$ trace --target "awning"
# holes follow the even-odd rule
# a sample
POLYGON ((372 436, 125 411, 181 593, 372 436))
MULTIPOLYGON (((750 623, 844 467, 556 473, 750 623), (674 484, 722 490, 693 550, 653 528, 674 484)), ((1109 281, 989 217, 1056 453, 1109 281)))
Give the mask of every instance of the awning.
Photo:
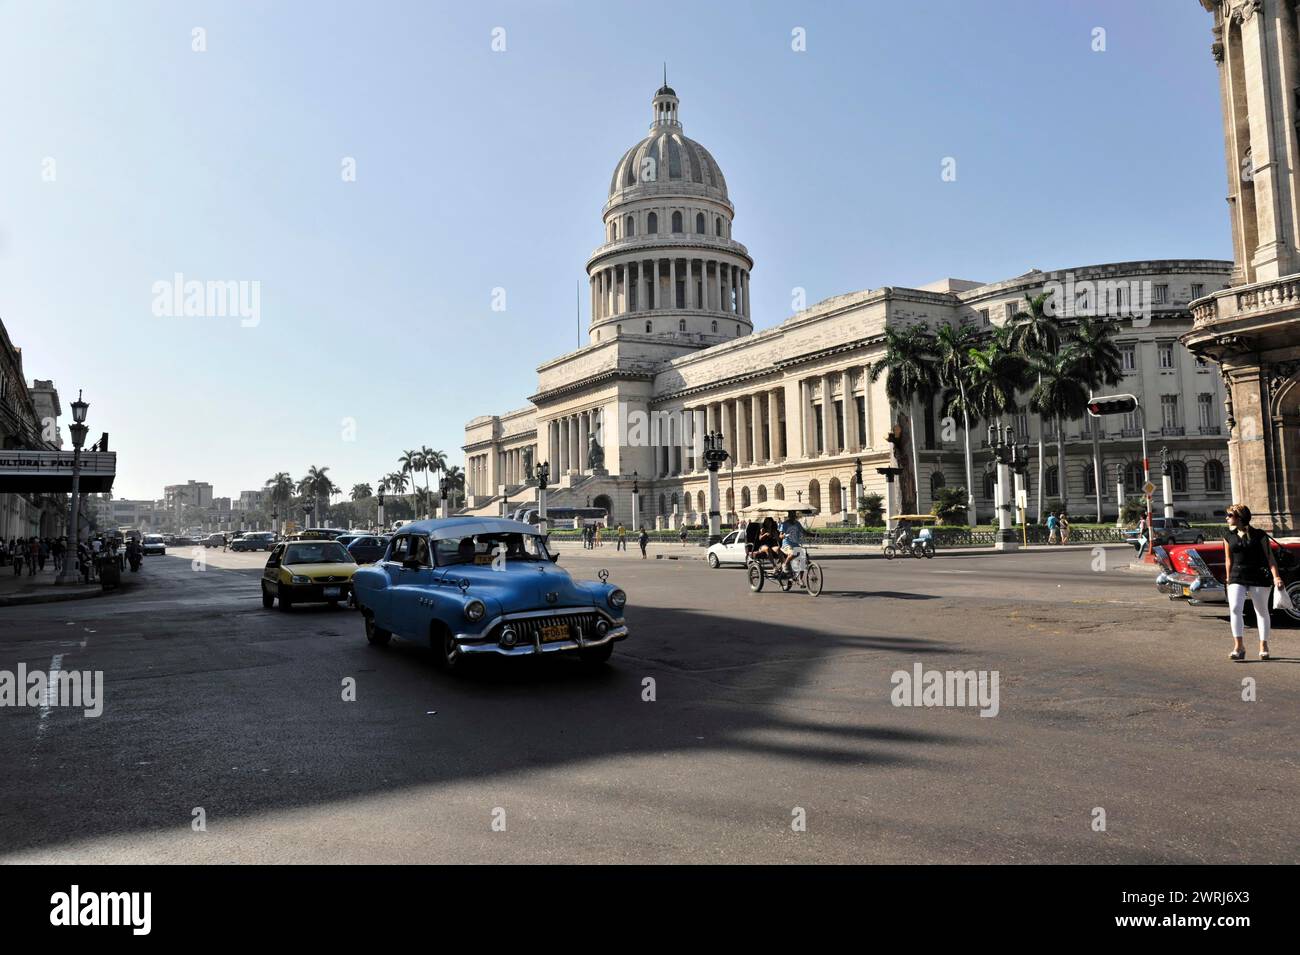
MULTIPOLYGON (((12 450, 0 450, 0 493, 71 493, 72 486, 74 451, 40 451, 16 449, 12 450)), ((116 452, 83 452, 80 456, 81 468, 79 490, 84 493, 103 493, 111 490, 116 470, 116 452)))

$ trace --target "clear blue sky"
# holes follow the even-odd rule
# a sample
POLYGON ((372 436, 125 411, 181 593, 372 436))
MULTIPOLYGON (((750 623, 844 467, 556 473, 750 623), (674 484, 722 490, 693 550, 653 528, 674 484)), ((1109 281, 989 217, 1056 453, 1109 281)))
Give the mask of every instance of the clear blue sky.
POLYGON ((576 346, 575 286, 586 318, 585 258, 601 238, 599 215, 615 161, 644 134, 665 59, 687 134, 708 146, 723 168, 737 211, 734 234, 755 256, 751 302, 759 329, 789 317, 791 288, 805 287, 809 302, 861 288, 921 284, 945 275, 991 281, 1038 269, 1143 258, 1230 257, 1221 126, 1209 17, 1193 0, 1040 0, 782 3, 770 2, 285 3, 77 3, 0 1, 0 78, 4 91, 0 179, 0 316, 23 351, 27 377, 53 378, 67 403, 84 387, 93 435, 108 429, 119 454, 118 497, 160 497, 163 484, 207 479, 221 496, 260 486, 272 472, 323 465, 344 489, 394 470, 401 449, 426 444, 450 452, 454 464, 469 417, 521 407, 536 387, 535 366, 576 346), (261 282, 261 324, 244 328, 236 318, 155 317, 152 284, 179 272, 188 278, 261 282), (941 182, 940 162, 957 159, 957 182, 941 182), (791 51, 792 28, 806 28, 807 52, 791 51), (341 161, 355 156, 358 181, 342 182, 341 161), (193 27, 206 29, 207 52, 191 51, 193 27), (507 311, 490 310, 495 286, 507 289, 507 311), (492 29, 505 27, 506 52, 491 51, 492 29), (1106 29, 1106 52, 1091 51, 1093 28, 1106 29), (356 419, 355 441, 344 440, 342 419, 356 419), (44 159, 54 158, 55 181, 42 181, 44 159))

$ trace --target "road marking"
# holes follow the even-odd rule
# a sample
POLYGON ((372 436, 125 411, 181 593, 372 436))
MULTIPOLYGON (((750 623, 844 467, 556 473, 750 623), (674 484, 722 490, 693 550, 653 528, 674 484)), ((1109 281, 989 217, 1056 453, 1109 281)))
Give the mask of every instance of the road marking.
POLYGON ((53 693, 57 692, 57 676, 61 669, 63 654, 55 654, 52 658, 48 682, 42 695, 37 732, 37 742, 38 748, 42 737, 50 711, 50 705, 53 693))
POLYGON ((969 570, 934 570, 930 573, 937 574, 973 574, 977 571, 969 570))

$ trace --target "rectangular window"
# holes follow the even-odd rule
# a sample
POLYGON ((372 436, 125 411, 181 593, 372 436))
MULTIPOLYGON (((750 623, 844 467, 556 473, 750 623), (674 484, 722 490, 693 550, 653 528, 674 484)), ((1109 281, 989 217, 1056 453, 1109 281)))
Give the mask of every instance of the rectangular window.
POLYGON ((1200 283, 1192 283, 1191 288, 1191 298, 1194 300, 1198 299, 1204 296, 1204 285, 1200 283))
POLYGON ((857 438, 859 447, 864 448, 867 446, 865 396, 855 396, 857 425, 857 438))
POLYGON ((1161 370, 1173 370, 1175 366, 1174 347, 1174 342, 1160 342, 1158 345, 1158 356, 1159 366, 1161 370))
POLYGON ((1136 412, 1130 412, 1123 415, 1122 429, 1125 436, 1135 436, 1139 435, 1138 416, 1136 412))
POLYGON ((1153 286, 1153 304, 1166 304, 1168 300, 1168 284, 1157 284, 1153 286))
POLYGON ((1135 373, 1137 365, 1136 360, 1136 343, 1119 344, 1122 370, 1125 374, 1135 373))
POLYGON ((842 401, 834 401, 835 419, 835 427, 837 438, 837 447, 844 449, 847 443, 844 415, 844 406, 842 401))
POLYGON ((1217 424, 1214 413, 1214 395, 1210 393, 1199 393, 1198 398, 1198 414, 1199 428, 1204 432, 1217 431, 1217 424))
POLYGON ((1006 304, 1005 309, 1006 320, 1009 322, 1014 320, 1019 311, 1019 302, 1013 301, 1006 304))
POLYGON ((1162 428, 1171 429, 1175 429, 1179 427, 1178 418, 1178 395, 1162 395, 1160 400, 1161 404, 1162 428))
POLYGON ((824 417, 822 405, 814 405, 815 427, 815 434, 816 452, 819 454, 824 453, 825 446, 824 437, 825 433, 824 428, 824 417))
POLYGON ((986 308, 979 310, 980 324, 986 327, 990 325, 990 310, 986 308))
POLYGON ((1017 413, 1014 418, 1015 438, 1016 442, 1027 442, 1030 436, 1028 420, 1028 415, 1025 413, 1017 413))

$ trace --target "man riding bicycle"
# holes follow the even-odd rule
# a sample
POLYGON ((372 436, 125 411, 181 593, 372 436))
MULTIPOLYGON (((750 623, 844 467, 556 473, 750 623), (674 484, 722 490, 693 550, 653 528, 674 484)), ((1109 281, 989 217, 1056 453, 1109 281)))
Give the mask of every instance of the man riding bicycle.
POLYGON ((816 536, 813 532, 804 528, 800 522, 796 511, 790 511, 780 528, 781 534, 781 553, 785 556, 781 570, 788 573, 792 561, 803 554, 803 535, 816 536))

